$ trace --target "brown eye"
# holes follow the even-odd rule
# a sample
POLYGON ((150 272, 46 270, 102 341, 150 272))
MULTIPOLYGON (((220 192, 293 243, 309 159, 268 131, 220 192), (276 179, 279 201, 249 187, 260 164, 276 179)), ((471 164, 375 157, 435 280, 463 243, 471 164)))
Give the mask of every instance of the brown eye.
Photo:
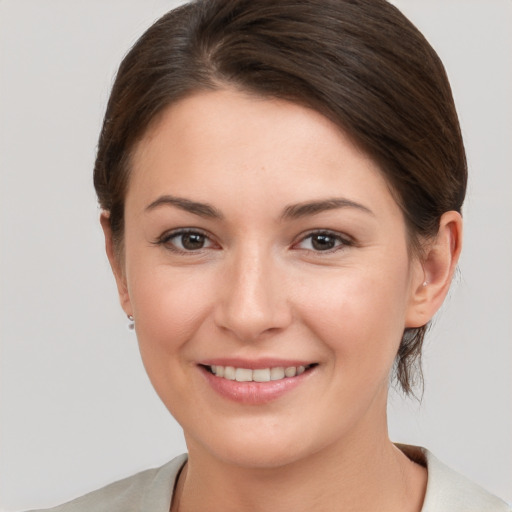
POLYGON ((314 249, 320 251, 333 249, 336 245, 336 240, 333 236, 325 234, 319 234, 311 236, 311 244, 314 249))
POLYGON ((316 252, 325 252, 340 249, 346 246, 352 245, 352 243, 338 234, 330 232, 317 232, 315 233, 311 233, 300 241, 297 245, 298 248, 316 252))
POLYGON ((192 252, 213 247, 214 245, 210 238, 205 234, 199 231, 187 230, 178 230, 163 236, 155 243, 166 246, 169 249, 176 252, 192 252))
POLYGON ((201 249, 205 246, 206 238, 205 236, 199 233, 186 233, 177 237, 180 239, 183 249, 191 251, 201 249))

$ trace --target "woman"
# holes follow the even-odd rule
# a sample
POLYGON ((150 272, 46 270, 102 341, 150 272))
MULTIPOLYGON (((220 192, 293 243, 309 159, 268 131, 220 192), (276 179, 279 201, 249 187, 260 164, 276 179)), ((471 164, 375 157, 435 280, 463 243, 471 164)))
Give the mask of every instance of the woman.
POLYGON ((417 366, 427 325, 445 298, 460 254, 462 226, 461 211, 467 176, 464 150, 449 86, 440 60, 418 31, 394 8, 383 1, 206 1, 186 5, 164 16, 146 32, 122 62, 107 108, 95 168, 95 185, 102 211, 101 222, 123 309, 135 327, 145 368, 160 398, 183 427, 189 453, 159 469, 144 472, 54 510, 361 510, 426 511, 509 510, 504 503, 446 468, 425 449, 392 445, 387 435, 386 404, 390 377, 393 373, 407 394, 422 374, 417 366))

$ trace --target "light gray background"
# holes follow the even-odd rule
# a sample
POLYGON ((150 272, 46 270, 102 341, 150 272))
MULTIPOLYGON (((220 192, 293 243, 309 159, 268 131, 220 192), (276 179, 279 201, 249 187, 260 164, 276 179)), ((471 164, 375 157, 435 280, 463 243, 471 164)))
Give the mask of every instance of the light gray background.
MULTIPOLYGON (((95 148, 105 104, 116 68, 126 50, 153 20, 177 3, 169 0, 0 0, 0 312, 1 358, 0 509, 15 510, 53 505, 146 467, 158 465, 184 450, 182 434, 154 393, 140 363, 134 335, 127 329, 104 253, 91 177, 95 148)), ((399 0, 395 1, 431 41, 446 64, 452 83, 468 151, 471 179, 465 213, 465 246, 460 276, 425 348, 426 391, 422 406, 393 394, 389 404, 392 439, 427 446, 442 460, 512 503, 512 270, 511 202, 512 124, 512 1, 399 0)))

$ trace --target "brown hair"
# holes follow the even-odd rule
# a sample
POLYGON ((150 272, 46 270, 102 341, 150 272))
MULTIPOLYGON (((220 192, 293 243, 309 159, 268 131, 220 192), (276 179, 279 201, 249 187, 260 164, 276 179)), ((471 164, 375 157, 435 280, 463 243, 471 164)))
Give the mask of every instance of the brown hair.
MULTIPOLYGON (((122 247, 125 197, 129 181, 131 153, 150 125, 168 105, 194 92, 231 86, 266 97, 285 99, 313 108, 333 121, 378 162, 403 212, 408 229, 411 247, 417 251, 421 240, 436 235, 441 215, 448 210, 460 211, 465 194, 467 171, 464 147, 449 83, 441 61, 424 37, 395 7, 383 0, 197 0, 165 14, 143 34, 121 63, 110 97, 99 142, 94 174, 94 182, 101 208, 108 212, 116 247, 122 247)), ((397 355, 395 369, 397 379, 406 393, 411 393, 415 376, 421 382, 421 349, 427 326, 405 330, 397 355)))

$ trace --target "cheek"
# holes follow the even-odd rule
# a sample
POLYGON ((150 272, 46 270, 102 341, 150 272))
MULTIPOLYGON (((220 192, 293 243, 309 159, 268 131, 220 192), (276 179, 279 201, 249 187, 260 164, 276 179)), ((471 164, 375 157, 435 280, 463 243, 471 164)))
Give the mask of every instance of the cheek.
POLYGON ((153 381, 159 373, 169 376, 169 366, 179 358, 186 363, 187 353, 183 348, 201 327, 210 314, 214 300, 211 296, 214 286, 206 273, 200 280, 187 269, 180 271, 164 265, 154 267, 137 267, 131 277, 129 291, 135 318, 136 329, 142 358, 150 377, 153 381))
POLYGON ((315 335, 325 343, 332 353, 334 365, 339 364, 356 369, 363 367, 380 367, 385 374, 393 363, 404 330, 408 283, 406 272, 407 260, 402 264, 384 265, 382 269, 375 267, 371 270, 341 269, 323 279, 315 279, 305 284, 297 301, 303 321, 315 335))

